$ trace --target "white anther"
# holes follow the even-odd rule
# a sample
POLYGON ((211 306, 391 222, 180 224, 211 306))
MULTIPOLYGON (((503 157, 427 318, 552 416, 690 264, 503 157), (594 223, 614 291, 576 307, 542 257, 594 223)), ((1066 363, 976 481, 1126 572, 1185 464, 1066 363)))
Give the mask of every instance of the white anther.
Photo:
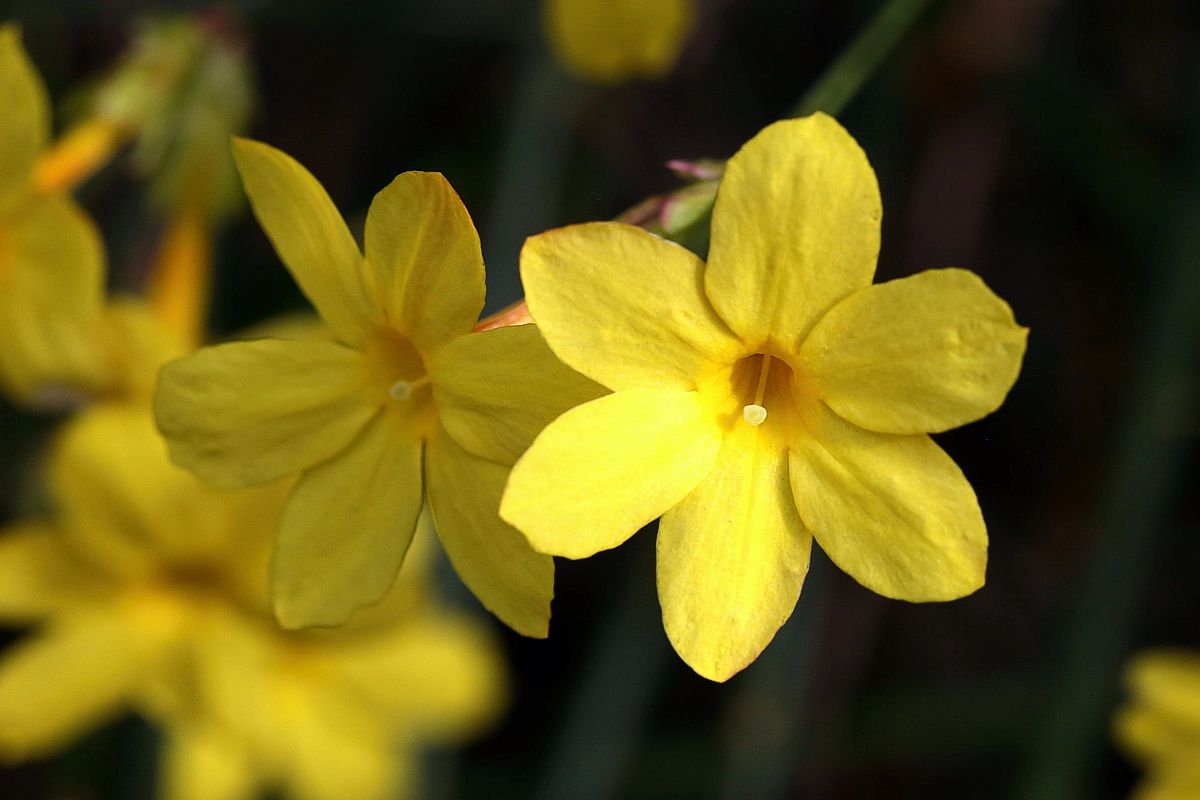
POLYGON ((391 397, 396 400, 401 401, 407 400, 411 398, 413 393, 413 384, 405 380, 398 380, 390 387, 388 392, 391 397))
POLYGON ((767 411, 763 406, 756 404, 749 404, 743 407, 743 418, 746 423, 752 426, 757 426, 762 424, 767 418, 767 411))

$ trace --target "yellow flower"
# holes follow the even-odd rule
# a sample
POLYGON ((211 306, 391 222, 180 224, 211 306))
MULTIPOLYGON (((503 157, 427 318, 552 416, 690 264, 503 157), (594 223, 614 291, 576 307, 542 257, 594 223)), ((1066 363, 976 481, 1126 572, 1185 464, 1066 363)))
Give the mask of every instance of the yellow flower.
POLYGON ((426 494, 444 547, 458 574, 488 609, 517 631, 532 636, 546 635, 553 591, 553 559, 533 552, 522 536, 498 518, 499 497, 510 466, 544 424, 565 409, 599 394, 599 388, 557 362, 532 324, 471 333, 484 301, 484 270, 478 235, 459 198, 439 173, 403 173, 375 197, 366 218, 365 258, 321 185, 291 157, 262 143, 240 140, 234 151, 254 211, 288 268, 339 341, 245 341, 207 348, 164 367, 156 403, 159 423, 176 462, 223 486, 243 486, 301 473, 283 515, 273 562, 273 595, 277 617, 288 628, 342 623, 353 610, 377 600, 393 581, 413 533, 426 494))
POLYGON ((1159 650, 1142 653, 1134 659, 1126 672, 1126 682, 1130 695, 1128 703, 1118 714, 1115 724, 1116 737, 1128 753, 1144 765, 1149 775, 1133 796, 1139 800, 1195 800, 1200 797, 1200 654, 1182 650, 1159 650))
POLYGON ((284 494, 278 486, 232 494, 210 488, 168 462, 161 442, 145 409, 108 406, 85 413, 70 424, 50 457, 50 483, 58 511, 52 522, 22 523, 0 537, 0 616, 5 622, 39 624, 38 632, 19 643, 0 660, 0 753, 7 758, 35 757, 58 748, 88 728, 131 707, 153 714, 161 687, 176 681, 207 637, 237 613, 266 615, 265 581, 271 522, 278 517, 284 494))
POLYGON ((885 596, 916 601, 948 600, 969 594, 983 584, 987 534, 973 491, 953 461, 926 435, 979 419, 999 406, 1018 373, 1026 332, 1014 323, 1010 308, 971 273, 955 269, 929 271, 904 279, 871 286, 880 239, 881 204, 875 177, 861 149, 834 119, 821 115, 772 124, 731 159, 717 194, 709 263, 640 229, 616 223, 586 224, 530 238, 520 263, 530 313, 561 360, 615 392, 567 412, 547 427, 513 469, 500 511, 539 551, 578 559, 617 545, 659 515, 657 581, 666 632, 681 657, 702 676, 723 681, 753 661, 794 609, 806 571, 813 536, 836 564, 865 586, 885 596))
POLYGON ((104 272, 102 243, 93 225, 79 207, 67 197, 40 194, 32 183, 35 164, 49 137, 49 109, 45 89, 25 54, 15 25, 0 26, 0 171, 0 388, 27 405, 48 401, 53 391, 61 386, 91 385, 97 378, 97 358, 89 340, 101 312, 104 272))
POLYGON ((213 690, 205 700, 206 715, 182 718, 169 731, 164 774, 166 796, 179 800, 220 797, 252 799, 263 790, 282 789, 303 800, 380 799, 404 796, 414 770, 414 748, 431 743, 455 743, 469 737, 493 720, 505 701, 502 662, 489 637, 469 620, 443 612, 412 609, 400 624, 325 637, 312 634, 282 634, 269 639, 250 629, 227 626, 203 669, 213 690))
POLYGON ((693 21, 693 0, 545 0, 544 22, 548 37, 559 59, 573 71, 588 79, 605 83, 614 83, 637 77, 657 77, 668 73, 676 63, 693 21))
POLYGON ((109 406, 87 413, 71 424, 51 458, 51 480, 59 512, 51 524, 27 523, 0 535, 0 620, 40 625, 38 631, 0 658, 0 755, 9 760, 46 755, 93 726, 132 707, 169 728, 167 798, 255 797, 255 789, 282 788, 301 798, 389 798, 404 779, 393 760, 394 750, 431 742, 460 740, 492 720, 505 701, 504 667, 486 631, 462 617, 438 609, 427 594, 427 559, 416 553, 406 562, 405 573, 382 603, 355 616, 346 630, 301 634, 281 632, 271 619, 267 597, 267 555, 286 487, 277 486, 232 493, 218 491, 170 463, 146 410, 109 406))

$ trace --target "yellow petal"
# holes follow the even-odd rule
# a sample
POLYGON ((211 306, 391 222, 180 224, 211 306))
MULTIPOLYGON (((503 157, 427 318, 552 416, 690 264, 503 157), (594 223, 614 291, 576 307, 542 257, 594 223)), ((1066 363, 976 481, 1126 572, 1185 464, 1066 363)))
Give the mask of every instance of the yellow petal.
POLYGON ((522 535, 499 518, 500 497, 509 471, 508 467, 472 455, 463 449, 439 426, 426 451, 426 469, 430 508, 444 548, 457 573, 485 607, 513 629, 526 636, 545 637, 548 631, 554 576, 553 560, 548 556, 536 553, 522 535))
POLYGON ((495 329, 458 338, 431 356, 427 361, 441 422, 458 443, 474 454, 504 464, 513 464, 543 428, 563 412, 606 393, 602 387, 566 366, 552 353, 534 324, 495 329))
POLYGON ((723 437, 715 419, 697 393, 657 389, 631 389, 597 399, 569 411, 545 429, 513 469, 501 505, 501 516, 526 534, 536 551, 580 559, 621 544, 639 529, 676 505, 710 472, 723 437))
POLYGON ((232 737, 222 735, 209 726, 190 725, 186 727, 173 726, 166 740, 164 753, 162 757, 161 796, 166 800, 253 800, 257 795, 257 777, 249 758, 248 748, 238 746, 232 737))
POLYGON ((141 299, 117 298, 110 302, 104 313, 102 332, 103 344, 107 365, 107 390, 121 402, 151 403, 159 369, 165 363, 184 354, 187 349, 179 338, 165 329, 154 316, 148 304, 141 299))
POLYGON ((668 73, 677 60, 693 21, 692 0, 548 0, 545 6, 545 23, 548 37, 558 56, 570 69, 584 77, 600 82, 611 83, 641 76, 654 77, 668 73))
POLYGON ((840 415, 859 426, 886 433, 908 434, 943 431, 979 419, 999 407, 1019 372, 1027 331, 1016 324, 1011 309, 972 273, 961 269, 932 270, 863 289, 838 302, 818 323, 800 348, 800 356, 824 401, 840 415))
POLYGON ((1131 663, 1127 675, 1127 682, 1138 701, 1175 716, 1192 721, 1200 735, 1200 655, 1189 651, 1162 649, 1142 653, 1131 663))
POLYGON ((320 317, 308 311, 294 311, 276 315, 235 333, 229 338, 236 340, 275 339, 321 341, 335 341, 332 332, 320 317))
POLYGON ((272 566, 272 592, 277 619, 287 628, 342 624, 357 609, 380 600, 396 577, 415 530, 422 503, 421 443, 401 427, 391 415, 381 414, 340 454, 302 473, 284 510, 272 566))
POLYGON ((35 523, 14 525, 0 533, 0 620, 6 623, 29 623, 66 610, 77 604, 104 594, 108 587, 102 579, 83 564, 69 551, 62 537, 48 526, 35 523))
POLYGON ((613 390, 648 387, 690 390, 718 364, 734 361, 741 345, 715 314, 704 295, 702 283, 703 263, 686 249, 633 226, 616 223, 591 223, 554 230, 528 239, 521 253, 521 273, 529 309, 552 350, 568 365, 613 390))
POLYGON ((73 550, 87 558, 93 572, 117 576, 124 581, 159 570, 163 562, 222 564, 224 580, 241 581, 249 596, 261 599, 266 551, 285 496, 286 486, 276 485, 234 492, 221 491, 169 462, 163 442, 147 413, 140 406, 99 405, 76 417, 66 427, 51 460, 51 480, 59 508, 59 522, 73 550))
POLYGON ((483 730, 508 703, 507 678, 501 653, 485 627, 464 615, 430 614, 369 639, 339 645, 335 669, 340 680, 344 680, 376 710, 387 715, 399 728, 450 742, 460 742, 483 730))
POLYGON ((23 190, 29 181, 36 157, 48 138, 50 124, 48 103, 45 88, 22 46, 20 32, 17 26, 9 24, 0 26, 0 108, 5 109, 0 116, 0 211, 4 210, 13 195, 23 190))
POLYGON ((0 753, 9 760, 34 758, 52 753, 93 727, 118 714, 158 656, 157 642, 150 641, 121 616, 107 610, 77 614, 8 650, 0 662, 0 753))
POLYGON ((101 352, 95 340, 101 313, 104 276, 103 248, 95 226, 71 200, 47 196, 23 204, 18 214, 0 223, 0 383, 24 402, 36 401, 46 390, 65 386, 77 390, 101 383, 104 370, 101 352))
POLYGON ((1118 741, 1127 752, 1137 759, 1148 762, 1174 757, 1185 752, 1200 733, 1200 726, 1190 726, 1160 709, 1136 705, 1122 709, 1114 718, 1114 732, 1118 741))
POLYGON ((917 602, 958 599, 975 591, 984 584, 987 544, 985 525, 972 488, 951 458, 925 435, 897 436, 865 431, 823 409, 808 420, 808 434, 797 435, 791 443, 790 472, 791 484, 799 515, 832 561, 864 586, 886 597, 917 602))
POLYGON ((260 340, 207 347, 161 368, 155 402, 157 424, 169 444, 172 460, 210 481, 227 488, 266 482, 317 464, 342 450, 376 412, 363 393, 365 366, 360 354, 334 342, 283 340, 260 340))
POLYGON ((369 209, 365 230, 365 250, 368 267, 376 273, 380 302, 392 326, 410 338, 419 349, 428 350, 471 331, 484 305, 484 265, 478 234, 463 203, 443 176, 437 173, 409 172, 400 175, 376 195, 369 209))
MULTIPOLYGON (((437 578, 434 574, 435 556, 439 549, 438 536, 427 502, 419 517, 416 531, 396 579, 386 595, 377 603, 359 610, 343 625, 323 632, 338 637, 372 633, 395 626, 401 622, 419 616, 438 604, 434 586, 437 578)), ((315 630, 305 632, 310 636, 323 633, 315 630)))
POLYGON ((1193 749, 1187 752, 1158 765, 1146 781, 1139 785, 1131 796, 1131 800, 1195 800, 1200 782, 1200 764, 1196 756, 1196 751, 1193 749))
MULTIPOLYGON (((354 649, 358 638, 344 637, 345 630, 309 632, 282 637, 260 625, 232 617, 208 628, 203 647, 197 647, 196 687, 202 693, 197 723, 208 723, 227 736, 224 748, 231 758, 244 758, 258 784, 287 790, 289 797, 337 800, 344 798, 384 799, 398 796, 387 791, 405 777, 391 764, 393 744, 385 717, 341 674, 341 664, 354 649)), ((402 687, 376 687, 379 695, 402 687)), ((407 771, 407 754, 402 755, 400 769, 407 771)))
POLYGON ((362 254, 338 211, 321 185, 303 166, 281 151, 262 143, 245 139, 235 139, 234 154, 248 196, 255 214, 278 254, 306 295, 339 338, 352 346, 360 343, 368 330, 381 321, 380 314, 366 287, 362 254))
POLYGON ((680 504, 662 516, 657 543, 657 583, 665 630, 679 656, 701 676, 723 682, 754 661, 793 612, 808 568, 812 538, 797 515, 788 482, 787 452, 755 426, 737 424, 728 434, 712 471, 680 504))
POLYGON ((73 418, 63 429, 49 459, 49 479, 58 510, 58 523, 71 550, 81 556, 95 573, 127 581, 154 571, 156 546, 161 536, 174 534, 180 515, 174 504, 196 486, 196 479, 168 462, 162 444, 145 412, 135 407, 99 406, 73 418))
POLYGON ((413 795, 406 787, 411 780, 412 754, 398 749, 393 742, 382 740, 365 740, 361 735, 345 733, 334 724, 343 723, 342 727, 350 727, 332 713, 318 714, 314 710, 298 709, 290 721, 292 727, 285 736, 287 748, 279 757, 283 773, 280 778, 289 789, 288 795, 300 800, 389 800, 413 795))
POLYGON ((871 283, 879 248, 882 207, 875 175, 859 145, 834 118, 818 113, 809 117, 773 123, 753 138, 728 162, 716 197, 705 287, 708 298, 725 322, 755 348, 767 341, 790 353, 824 312, 846 295, 871 283))

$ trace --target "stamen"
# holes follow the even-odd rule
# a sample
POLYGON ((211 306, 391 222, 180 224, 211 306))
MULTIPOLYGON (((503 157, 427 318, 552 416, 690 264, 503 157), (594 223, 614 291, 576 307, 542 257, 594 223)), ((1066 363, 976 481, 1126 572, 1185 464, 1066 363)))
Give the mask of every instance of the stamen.
POLYGON ((429 376, 423 376, 415 381, 402 380, 398 380, 392 384, 388 391, 389 396, 393 399, 399 401, 405 401, 411 399, 415 391, 429 383, 429 376))
POLYGON ((767 410, 762 405, 771 363, 771 356, 763 353, 763 360, 755 397, 755 403, 743 406, 743 421, 752 426, 760 425, 767 419, 767 410))

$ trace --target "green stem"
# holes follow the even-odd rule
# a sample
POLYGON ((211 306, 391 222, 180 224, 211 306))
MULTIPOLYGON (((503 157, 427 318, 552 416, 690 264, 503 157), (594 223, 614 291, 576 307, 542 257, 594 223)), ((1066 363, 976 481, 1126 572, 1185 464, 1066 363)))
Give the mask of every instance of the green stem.
POLYGON ((925 11, 932 5, 933 0, 888 0, 865 27, 810 89, 792 110, 790 116, 799 117, 821 111, 834 116, 839 115, 912 28, 925 11))

